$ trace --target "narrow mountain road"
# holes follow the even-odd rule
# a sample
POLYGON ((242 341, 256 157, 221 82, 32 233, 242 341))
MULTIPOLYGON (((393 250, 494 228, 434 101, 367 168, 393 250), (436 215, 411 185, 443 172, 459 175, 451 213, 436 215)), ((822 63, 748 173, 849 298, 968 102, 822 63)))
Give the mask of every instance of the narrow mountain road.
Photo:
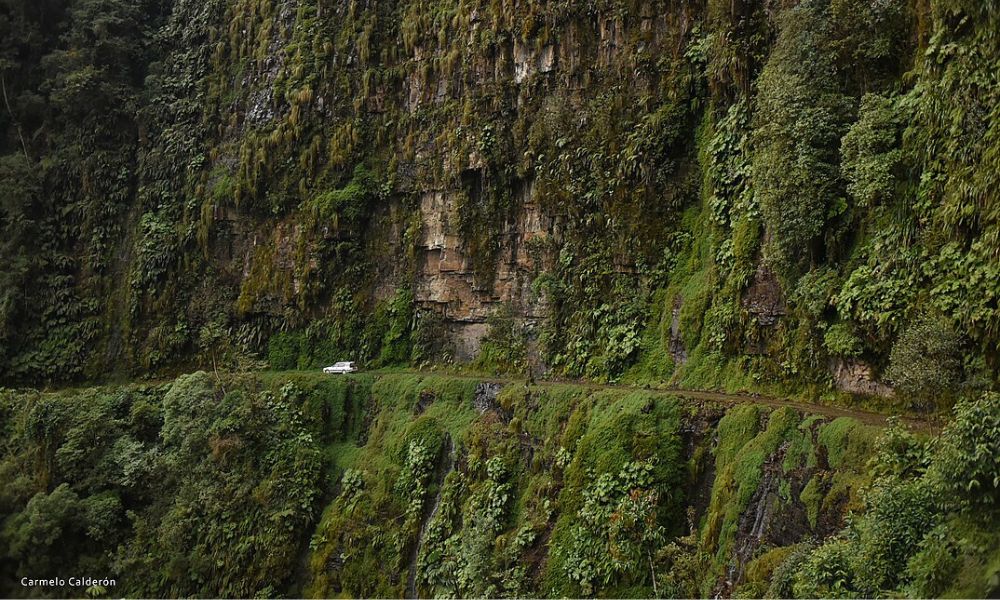
MULTIPOLYGON (((886 426, 890 416, 865 410, 841 407, 749 394, 734 394, 715 392, 677 389, 664 392, 670 394, 697 400, 716 401, 730 403, 752 403, 765 405, 773 407, 788 407, 809 414, 816 414, 833 418, 844 417, 850 417, 866 424, 878 426, 886 426)), ((922 419, 909 416, 897 416, 900 422, 911 430, 935 433, 941 429, 941 423, 930 419, 922 419)))
MULTIPOLYGON (((731 393, 701 390, 692 390, 674 387, 664 388, 651 388, 622 384, 601 384, 571 379, 553 379, 549 380, 536 380, 532 385, 544 388, 561 385, 574 385, 585 389, 598 390, 602 389, 646 392, 656 395, 676 397, 705 402, 715 402, 725 404, 757 404, 775 408, 788 407, 806 414, 813 414, 832 418, 849 417, 866 424, 876 426, 886 426, 891 415, 855 408, 828 405, 747 393, 731 393)), ((437 375, 462 379, 470 379, 501 383, 505 385, 528 385, 528 381, 522 378, 496 377, 475 374, 413 370, 382 372, 374 371, 375 374, 390 375, 394 372, 399 373, 430 376, 437 375)), ((896 415, 898 421, 912 431, 935 434, 941 430, 942 424, 940 417, 932 417, 922 418, 910 415, 896 415)))
MULTIPOLYGON (((622 384, 601 384, 582 380, 561 378, 537 380, 530 385, 546 388, 561 385, 573 385, 581 388, 595 390, 603 389, 647 392, 655 395, 679 397, 697 401, 727 404, 757 404, 775 408, 788 407, 806 414, 814 414, 832 418, 849 417, 872 426, 886 426, 891 415, 855 408, 809 402, 749 393, 732 393, 704 390, 695 390, 672 387, 647 388, 643 386, 622 384)), ((503 385, 528 385, 528 380, 524 378, 498 376, 441 370, 427 371, 415 369, 388 369, 362 372, 377 376, 409 375, 428 376, 437 376, 499 383, 503 385)), ((897 415, 898 421, 912 431, 933 434, 939 433, 946 419, 941 415, 931 415, 924 417, 911 415, 897 415)), ((54 393, 80 388, 82 386, 48 386, 40 391, 54 393)), ((171 383, 172 379, 156 377, 140 381, 145 385, 158 385, 171 383)), ((265 371, 268 377, 279 377, 284 373, 301 373, 306 372, 319 375, 318 371, 265 371)), ((223 379, 232 373, 221 373, 223 379)), ((117 385, 109 382, 101 385, 117 385)))

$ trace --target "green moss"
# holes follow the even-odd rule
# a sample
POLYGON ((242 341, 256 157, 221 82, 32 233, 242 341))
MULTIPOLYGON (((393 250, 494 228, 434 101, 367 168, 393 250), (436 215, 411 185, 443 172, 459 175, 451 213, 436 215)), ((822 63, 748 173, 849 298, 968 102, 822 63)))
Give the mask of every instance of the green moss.
POLYGON ((759 433, 761 425, 761 418, 765 409, 756 405, 747 404, 738 406, 727 412, 719 424, 718 433, 718 444, 715 449, 715 460, 717 469, 725 468, 732 463, 742 448, 759 433))
POLYGON ((816 464, 815 447, 813 440, 813 429, 822 419, 818 416, 804 418, 798 427, 798 431, 791 435, 789 441, 782 467, 785 475, 798 468, 814 468, 816 464))
POLYGON ((745 578, 738 591, 734 593, 734 597, 747 598, 762 598, 766 596, 769 585, 775 572, 790 555, 797 550, 796 546, 783 546, 769 549, 749 562, 745 568, 745 578))
POLYGON ((649 321, 642 338, 638 361, 621 377, 621 382, 627 384, 634 384, 654 382, 659 383, 669 380, 675 369, 674 360, 669 351, 670 328, 672 319, 672 311, 667 309, 667 303, 665 299, 666 290, 659 290, 653 296, 651 303, 652 308, 649 321))
POLYGON ((764 462, 777 451, 779 447, 800 422, 797 412, 787 408, 777 409, 770 413, 766 429, 760 430, 759 422, 764 410, 751 404, 732 409, 719 423, 719 441, 716 450, 716 479, 713 485, 711 498, 701 535, 701 546, 714 556, 714 573, 718 573, 722 566, 728 562, 738 521, 758 487, 762 478, 764 462))
POLYGON ((799 499, 806 508, 807 517, 811 527, 815 529, 817 525, 819 513, 822 507, 822 503, 826 495, 823 490, 824 486, 824 476, 821 474, 814 474, 800 492, 799 499))
POLYGON ((833 421, 819 427, 818 442, 826 450, 828 463, 833 470, 846 470, 857 473, 864 471, 868 461, 872 455, 877 434, 877 429, 863 424, 856 420, 848 417, 839 417, 833 421))

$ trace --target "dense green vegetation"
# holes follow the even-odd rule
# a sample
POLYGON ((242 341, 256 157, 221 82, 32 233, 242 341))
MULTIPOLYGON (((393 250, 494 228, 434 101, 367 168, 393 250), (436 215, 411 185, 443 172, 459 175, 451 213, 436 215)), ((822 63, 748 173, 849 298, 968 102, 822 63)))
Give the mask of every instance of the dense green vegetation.
POLYGON ((994 0, 582 0, 354 2, 331 0, 0 0, 0 474, 0 593, 21 595, 16 578, 62 570, 119 576, 119 588, 85 593, 142 596, 982 596, 1000 591, 1000 423, 1000 154, 1000 8, 994 0), (943 418, 949 424, 935 437, 761 405, 694 403, 654 390, 667 383, 686 388, 743 390, 943 418), (386 373, 327 379, 312 371, 344 358, 369 367, 450 368, 529 379, 500 389, 472 378, 386 373), (542 375, 636 385, 628 389, 533 383, 542 375))
POLYGON ((293 566, 302 529, 310 522, 323 478, 320 448, 287 390, 270 391, 233 382, 229 392, 203 372, 182 376, 170 385, 93 390, 55 395, 4 393, 4 479, 3 578, 6 595, 30 593, 19 586, 19 578, 37 573, 129 573, 128 593, 142 596, 215 595, 244 596, 274 593, 275 574, 293 566))
POLYGON ((861 364, 876 379, 902 391, 893 406, 935 410, 997 383, 998 332, 995 175, 997 12, 992 4, 969 0, 802 0, 771 9, 763 2, 530 2, 526 4, 433 1, 369 5, 325 0, 288 5, 265 0, 143 2, 75 1, 2 4, 0 60, 4 105, 0 111, 0 282, 0 379, 31 384, 194 366, 221 370, 264 360, 274 368, 311 368, 348 355, 370 365, 425 364, 455 359, 455 311, 495 312, 478 367, 511 373, 531 369, 604 380, 669 381, 695 387, 751 388, 816 397, 842 386, 835 370, 861 364), (440 189, 455 211, 442 226, 454 237, 474 298, 444 304, 428 298, 426 233, 436 226, 420 202, 440 189), (511 250, 509 232, 524 227, 526 202, 555 224, 511 250), (531 292, 521 296, 492 286, 513 252, 531 292))
MULTIPOLYGON (((51 393, 3 391, 1 472, 7 483, 0 498, 0 593, 23 595, 19 577, 68 571, 116 578, 115 589, 89 589, 87 595, 196 596, 551 596, 685 597, 718 594, 741 596, 982 596, 997 592, 1000 408, 994 393, 958 405, 955 419, 939 437, 917 436, 896 425, 884 430, 843 417, 804 416, 788 408, 694 403, 663 392, 598 389, 566 384, 494 386, 464 377, 377 374, 335 378, 292 372, 218 379, 199 371, 165 384, 94 388, 51 393)), ((28 594, 82 594, 82 589, 36 588, 28 594)))

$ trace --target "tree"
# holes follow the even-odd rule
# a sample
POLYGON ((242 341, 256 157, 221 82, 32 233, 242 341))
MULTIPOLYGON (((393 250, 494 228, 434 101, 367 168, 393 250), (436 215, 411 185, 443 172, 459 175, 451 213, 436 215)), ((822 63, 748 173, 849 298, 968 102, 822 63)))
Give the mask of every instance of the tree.
POLYGON ((898 392, 917 401, 928 401, 955 393, 962 379, 962 338, 955 332, 947 318, 935 313, 926 313, 916 318, 902 333, 893 346, 886 377, 895 387, 898 392))
POLYGON ((64 482, 50 493, 38 492, 28 503, 24 510, 11 518, 3 529, 3 537, 7 543, 9 555, 19 561, 25 574, 32 571, 48 572, 52 569, 75 564, 74 541, 84 526, 79 496, 64 482))

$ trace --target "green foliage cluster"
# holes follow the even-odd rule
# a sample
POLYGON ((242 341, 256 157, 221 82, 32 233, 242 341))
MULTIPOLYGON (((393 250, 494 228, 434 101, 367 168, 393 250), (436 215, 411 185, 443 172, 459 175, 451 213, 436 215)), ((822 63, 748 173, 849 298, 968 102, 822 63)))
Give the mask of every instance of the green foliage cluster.
POLYGON ((849 357, 855 357, 860 355, 863 349, 861 341, 853 332, 850 325, 846 323, 837 323, 829 326, 824 334, 823 342, 826 349, 832 356, 849 357))
POLYGON ((858 111, 858 119, 842 138, 842 167, 847 183, 847 192, 856 200, 858 208, 864 209, 890 202, 895 195, 896 187, 900 180, 899 171, 903 153, 899 145, 901 126, 898 113, 895 109, 893 99, 874 94, 867 94, 862 98, 858 111))
POLYGON ((587 101, 582 107, 548 104, 529 132, 530 152, 537 157, 535 189, 544 208, 564 217, 566 224, 561 247, 549 249, 551 267, 534 281, 551 308, 548 324, 540 333, 543 358, 557 370, 569 375, 615 380, 638 359, 643 329, 649 321, 649 301, 674 257, 670 247, 676 233, 679 211, 694 196, 694 148, 692 140, 698 102, 697 56, 658 59, 661 68, 669 71, 670 92, 660 98, 639 87, 615 86, 587 101))
POLYGON ((0 272, 4 290, 0 306, 0 336, 4 341, 0 357, 0 372, 6 378, 49 380, 81 376, 86 370, 100 335, 99 316, 104 309, 98 299, 110 289, 116 269, 116 256, 125 233, 124 221, 134 200, 138 118, 142 83, 153 53, 151 40, 144 35, 143 22, 156 26, 163 18, 157 3, 89 0, 32 6, 9 2, 0 21, 0 85, 4 102, 0 118, 0 230, 4 239, 0 272))
POLYGON ((1000 426, 997 409, 1000 399, 995 392, 989 392, 974 400, 962 402, 956 406, 954 419, 948 426, 940 448, 936 448, 934 459, 930 468, 947 495, 946 505, 957 506, 962 510, 974 510, 978 507, 986 511, 993 511, 1000 500, 1000 465, 996 449, 1000 443, 1000 426))
MULTIPOLYGON (((123 593, 146 596, 201 595, 224 596, 272 595, 288 586, 305 526, 314 518, 314 505, 324 486, 318 429, 311 426, 301 408, 303 392, 292 383, 274 391, 254 381, 221 382, 200 371, 163 385, 85 390, 74 394, 3 393, 5 446, 0 466, 8 483, 0 501, 3 523, 0 545, 5 585, 16 585, 22 576, 69 569, 74 572, 116 574, 123 593)), ((75 593, 69 590, 48 590, 52 594, 75 593)), ((311 391, 322 398, 324 390, 311 391)))
POLYGON ((639 393, 591 392, 577 386, 506 388, 484 415, 472 409, 477 382, 430 377, 385 375, 371 389, 377 408, 366 442, 345 465, 344 473, 364 473, 365 487, 341 483, 342 493, 328 505, 313 537, 310 580, 305 589, 309 595, 352 594, 399 595, 406 593, 467 596, 520 596, 538 592, 578 594, 584 589, 610 594, 649 593, 659 573, 650 571, 658 542, 676 530, 682 517, 684 469, 679 438, 680 421, 676 401, 639 393), (589 540, 586 549, 569 543, 577 538, 589 540), (587 569, 603 569, 597 576, 587 569))
POLYGON ((954 330, 945 316, 929 313, 917 317, 901 334, 893 347, 885 377, 901 392, 917 401, 930 402, 955 395, 962 381, 963 367, 963 344, 961 338, 954 330))
POLYGON ((371 213, 380 193, 384 195, 384 190, 378 189, 378 183, 373 175, 360 165, 355 168, 351 179, 345 187, 323 192, 312 199, 312 204, 317 220, 332 223, 335 230, 343 227, 348 229, 357 228, 364 225, 364 221, 371 213))
POLYGON ((838 150, 848 122, 850 103, 837 81, 833 55, 824 46, 829 36, 830 21, 825 16, 825 2, 810 1, 801 3, 781 13, 777 40, 758 81, 752 161, 753 180, 770 242, 765 254, 775 270, 791 284, 805 270, 824 258, 821 236, 829 220, 839 217, 846 209, 838 167, 838 150))
POLYGON ((571 543, 564 567, 570 580, 579 586, 584 595, 593 595, 598 585, 618 579, 643 581, 648 562, 649 581, 655 582, 657 577, 652 559, 653 554, 665 540, 665 531, 656 518, 660 495, 655 486, 653 464, 632 462, 626 465, 618 475, 606 473, 585 489, 583 505, 578 512, 578 523, 571 532, 571 543))
POLYGON ((314 320, 302 329, 277 332, 268 338, 266 353, 267 362, 271 368, 279 370, 320 368, 341 360, 354 360, 364 365, 377 367, 406 364, 415 352, 412 338, 420 332, 414 332, 413 295, 408 289, 398 289, 394 295, 378 303, 370 317, 365 319, 350 297, 343 296, 334 304, 335 316, 314 320))
POLYGON ((832 365, 860 363, 869 367, 875 379, 896 386, 896 403, 918 410, 939 410, 953 400, 963 384, 996 382, 994 326, 993 260, 987 258, 991 197, 985 186, 993 172, 981 141, 991 125, 988 108, 977 109, 997 88, 981 76, 992 62, 971 60, 970 56, 989 56, 996 42, 989 32, 996 18, 992 11, 967 2, 930 2, 924 13, 901 2, 833 1, 800 2, 776 10, 772 19, 755 20, 756 6, 740 15, 709 5, 706 29, 695 30, 693 46, 704 59, 707 99, 695 140, 702 177, 700 197, 686 212, 678 230, 696 240, 680 246, 665 276, 658 342, 643 347, 638 363, 670 354, 675 382, 693 387, 749 388, 814 397, 833 387, 832 365), (934 332, 922 325, 931 314, 942 323, 934 332))
POLYGON ((479 466, 485 470, 468 481, 460 477, 452 477, 450 492, 466 489, 470 495, 463 505, 460 498, 452 496, 446 499, 452 504, 441 508, 446 511, 428 525, 428 537, 416 564, 421 588, 467 596, 490 596, 515 594, 529 589, 524 566, 517 564, 517 557, 536 541, 538 534, 533 524, 525 524, 514 533, 507 547, 500 552, 496 550, 496 540, 509 528, 512 504, 517 488, 511 479, 514 474, 508 466, 506 456, 492 456, 479 466), (456 525, 457 519, 463 521, 460 527, 456 525))
POLYGON ((526 373, 528 368, 527 333, 524 326, 517 318, 512 306, 505 304, 497 308, 487 320, 488 330, 482 341, 479 354, 474 364, 479 368, 503 374, 521 374, 526 373))
POLYGON ((334 377, 298 372, 215 378, 200 371, 166 384, 41 393, 4 391, 0 397, 0 425, 5 440, 0 468, 9 483, 0 494, 0 565, 6 581, 55 567, 118 574, 119 589, 134 595, 433 595, 523 597, 527 595, 698 596, 724 592, 743 597, 781 596, 986 595, 995 587, 999 448, 996 393, 957 403, 955 419, 938 438, 918 437, 895 425, 882 432, 847 418, 803 417, 789 408, 769 410, 751 404, 722 408, 682 401, 666 393, 591 388, 576 385, 506 386, 493 400, 481 400, 487 389, 474 379, 398 374, 334 377))
POLYGON ((947 426, 941 436, 932 440, 919 439, 901 429, 889 429, 881 438, 869 466, 877 477, 864 495, 864 510, 851 520, 846 529, 790 564, 791 590, 796 597, 985 596, 996 592, 999 567, 997 560, 996 484, 999 471, 993 458, 998 448, 995 393, 957 403, 955 420, 947 426))

